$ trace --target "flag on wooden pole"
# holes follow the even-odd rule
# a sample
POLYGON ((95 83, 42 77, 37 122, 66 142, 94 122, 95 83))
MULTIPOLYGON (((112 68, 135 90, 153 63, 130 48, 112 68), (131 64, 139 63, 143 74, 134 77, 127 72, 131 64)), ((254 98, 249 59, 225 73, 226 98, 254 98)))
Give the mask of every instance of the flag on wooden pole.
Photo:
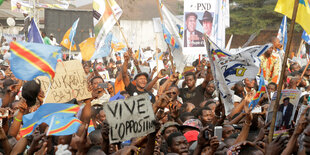
MULTIPOLYGON (((310 1, 306 0, 299 0, 298 8, 296 18, 296 22, 300 24, 307 33, 310 34, 310 21, 309 23, 310 15, 310 1)), ((294 1, 295 0, 278 0, 277 4, 275 8, 275 11, 287 16, 287 17, 292 18, 293 12, 294 1)))

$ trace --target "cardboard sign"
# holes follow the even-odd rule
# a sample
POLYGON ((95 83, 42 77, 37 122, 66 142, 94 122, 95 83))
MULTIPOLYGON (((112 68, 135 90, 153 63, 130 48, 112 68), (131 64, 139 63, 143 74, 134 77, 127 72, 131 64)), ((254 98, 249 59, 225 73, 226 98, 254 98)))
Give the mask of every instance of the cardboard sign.
POLYGON ((139 137, 151 133, 155 131, 155 127, 152 125, 152 121, 155 120, 154 111, 153 113, 152 103, 150 102, 150 98, 148 94, 143 94, 136 96, 130 97, 129 99, 123 100, 118 100, 108 103, 104 105, 104 112, 105 110, 107 120, 110 126, 109 135, 110 143, 114 143, 129 140, 134 137, 139 137))
POLYGON ((87 86, 88 86, 87 82, 86 75, 83 68, 81 63, 77 60, 73 60, 71 61, 67 61, 58 63, 56 67, 56 74, 53 80, 52 81, 50 89, 48 93, 48 95, 47 92, 50 82, 49 78, 45 76, 41 76, 37 78, 37 79, 41 81, 41 89, 45 92, 45 96, 47 94, 47 99, 46 97, 45 103, 64 103, 69 101, 75 98, 79 101, 85 99, 90 98, 92 94, 88 91, 87 86))

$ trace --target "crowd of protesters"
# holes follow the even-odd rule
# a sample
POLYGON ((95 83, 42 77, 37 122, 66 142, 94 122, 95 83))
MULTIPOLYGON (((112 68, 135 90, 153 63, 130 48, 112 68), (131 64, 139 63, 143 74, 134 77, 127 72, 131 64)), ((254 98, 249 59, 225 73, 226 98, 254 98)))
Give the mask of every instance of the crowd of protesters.
MULTIPOLYGON (((75 134, 63 136, 46 136, 47 125, 43 123, 36 128, 32 135, 21 137, 19 133, 23 123, 23 116, 37 110, 43 103, 45 95, 40 86, 40 81, 22 81, 14 77, 10 69, 8 57, 1 63, 0 84, 1 107, 0 111, 2 123, 0 129, 0 154, 56 154, 60 155, 75 154, 118 154, 122 155, 131 154, 172 154, 203 154, 207 155, 216 154, 239 155, 266 154, 310 154, 310 117, 307 113, 309 106, 302 113, 297 123, 295 116, 292 122, 278 122, 276 129, 286 129, 288 134, 275 135, 272 141, 268 142, 267 136, 269 132, 270 122, 266 116, 270 103, 268 98, 277 90, 280 66, 283 65, 279 62, 281 47, 277 39, 273 37, 272 41, 273 45, 261 58, 265 80, 268 81, 267 93, 262 96, 257 106, 262 106, 262 111, 258 113, 252 113, 249 104, 258 88, 258 82, 254 79, 247 78, 235 84, 232 90, 234 94, 234 107, 230 114, 225 114, 224 103, 220 100, 219 93, 216 88, 208 59, 200 58, 185 68, 183 73, 178 73, 169 58, 169 53, 165 53, 162 59, 164 66, 161 70, 151 69, 147 60, 139 60, 135 57, 135 53, 130 49, 122 55, 113 53, 110 59, 103 58, 94 62, 82 62, 92 97, 82 101, 77 101, 81 108, 77 116, 83 123, 75 134), (128 141, 113 144, 109 143, 109 126, 102 104, 108 104, 110 98, 118 93, 127 98, 145 93, 149 94, 156 120, 153 124, 156 128, 155 132, 143 137, 135 137, 128 141), (95 130, 89 133, 86 132, 91 119, 94 124, 95 130), (150 70, 142 73, 141 68, 147 66, 150 70), (221 126, 221 134, 215 132, 221 126), (6 117, 5 112, 9 112, 6 117), (104 72, 108 74, 99 74, 104 72)), ((310 67, 305 69, 305 64, 289 61, 289 67, 285 74, 284 89, 297 89, 302 91, 296 111, 297 116, 300 105, 307 105, 310 77, 310 67), (301 76, 304 70, 305 74, 301 76)), ((289 112, 288 106, 284 105, 279 111, 289 112)), ((4 49, 3 55, 8 56, 8 49, 4 49)))

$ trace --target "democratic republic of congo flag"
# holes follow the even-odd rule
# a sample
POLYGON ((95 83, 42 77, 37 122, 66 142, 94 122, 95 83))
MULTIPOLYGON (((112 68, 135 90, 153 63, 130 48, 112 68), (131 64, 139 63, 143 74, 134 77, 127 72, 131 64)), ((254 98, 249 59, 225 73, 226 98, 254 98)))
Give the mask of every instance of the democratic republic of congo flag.
POLYGON ((77 118, 73 116, 69 117, 61 117, 54 115, 51 119, 50 123, 48 123, 49 127, 48 132, 47 130, 47 135, 62 136, 67 135, 71 135, 77 132, 77 131, 81 124, 81 121, 77 118))
POLYGON ((214 49, 216 50, 212 50, 211 52, 213 60, 215 60, 214 56, 216 55, 218 58, 229 56, 232 56, 219 49, 214 49))
POLYGON ((257 105, 260 99, 265 92, 266 94, 266 87, 264 78, 263 73, 263 71, 261 71, 260 79, 259 83, 259 87, 258 90, 252 100, 249 104, 249 107, 252 107, 252 109, 257 105))
POLYGON ((94 125, 92 120, 91 118, 88 128, 88 134, 89 134, 93 131, 95 130, 94 125))
POLYGON ((70 104, 52 103, 47 103, 42 105, 34 112, 23 116, 23 125, 20 131, 20 135, 24 137, 25 136, 30 135, 36 127, 36 126, 41 124, 42 123, 49 123, 53 115, 54 116, 55 115, 59 117, 71 117, 75 115, 79 110, 79 106, 74 104, 70 104))
POLYGON ((175 48, 179 48, 179 46, 175 39, 169 32, 165 27, 166 26, 162 25, 163 32, 165 41, 173 47, 175 48))
POLYGON ((10 45, 10 50, 12 54, 11 53, 10 63, 11 69, 13 73, 18 79, 30 81, 31 80, 38 76, 47 76, 51 78, 55 77, 55 72, 57 61, 57 60, 62 59, 61 56, 61 47, 54 46, 37 43, 19 42, 11 42, 10 45))

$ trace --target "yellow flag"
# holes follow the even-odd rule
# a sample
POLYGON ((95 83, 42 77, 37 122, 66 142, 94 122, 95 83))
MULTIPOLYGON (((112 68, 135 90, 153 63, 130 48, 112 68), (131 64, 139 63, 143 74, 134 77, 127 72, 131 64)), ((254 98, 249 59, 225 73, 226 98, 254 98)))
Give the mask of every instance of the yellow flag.
POLYGON ((115 43, 111 42, 111 46, 114 50, 115 51, 119 51, 123 49, 124 47, 125 49, 125 45, 120 42, 115 43))
POLYGON ((69 28, 69 29, 65 34, 61 43, 61 45, 65 47, 70 50, 70 46, 72 51, 73 49, 73 51, 76 50, 76 44, 74 40, 74 36, 75 36, 77 28, 79 21, 79 17, 73 24, 71 28, 69 28))
POLYGON ((89 38, 85 40, 81 43, 79 45, 81 52, 82 58, 83 60, 88 61, 91 59, 94 54, 96 49, 95 46, 95 39, 97 38, 89 38))
MULTIPOLYGON (((310 1, 308 0, 299 0, 299 4, 296 18, 296 22, 300 24, 307 33, 310 34, 310 1)), ((295 0, 278 0, 277 4, 275 8, 275 11, 285 15, 290 18, 292 18, 293 11, 294 5, 295 0)))
POLYGON ((63 38, 63 39, 60 44, 65 47, 65 48, 70 49, 70 43, 71 45, 71 50, 74 51, 76 50, 76 44, 71 44, 71 42, 69 38, 70 33, 72 28, 70 28, 65 34, 63 38))
POLYGON ((140 49, 136 51, 135 53, 135 57, 138 61, 140 58, 140 49))

